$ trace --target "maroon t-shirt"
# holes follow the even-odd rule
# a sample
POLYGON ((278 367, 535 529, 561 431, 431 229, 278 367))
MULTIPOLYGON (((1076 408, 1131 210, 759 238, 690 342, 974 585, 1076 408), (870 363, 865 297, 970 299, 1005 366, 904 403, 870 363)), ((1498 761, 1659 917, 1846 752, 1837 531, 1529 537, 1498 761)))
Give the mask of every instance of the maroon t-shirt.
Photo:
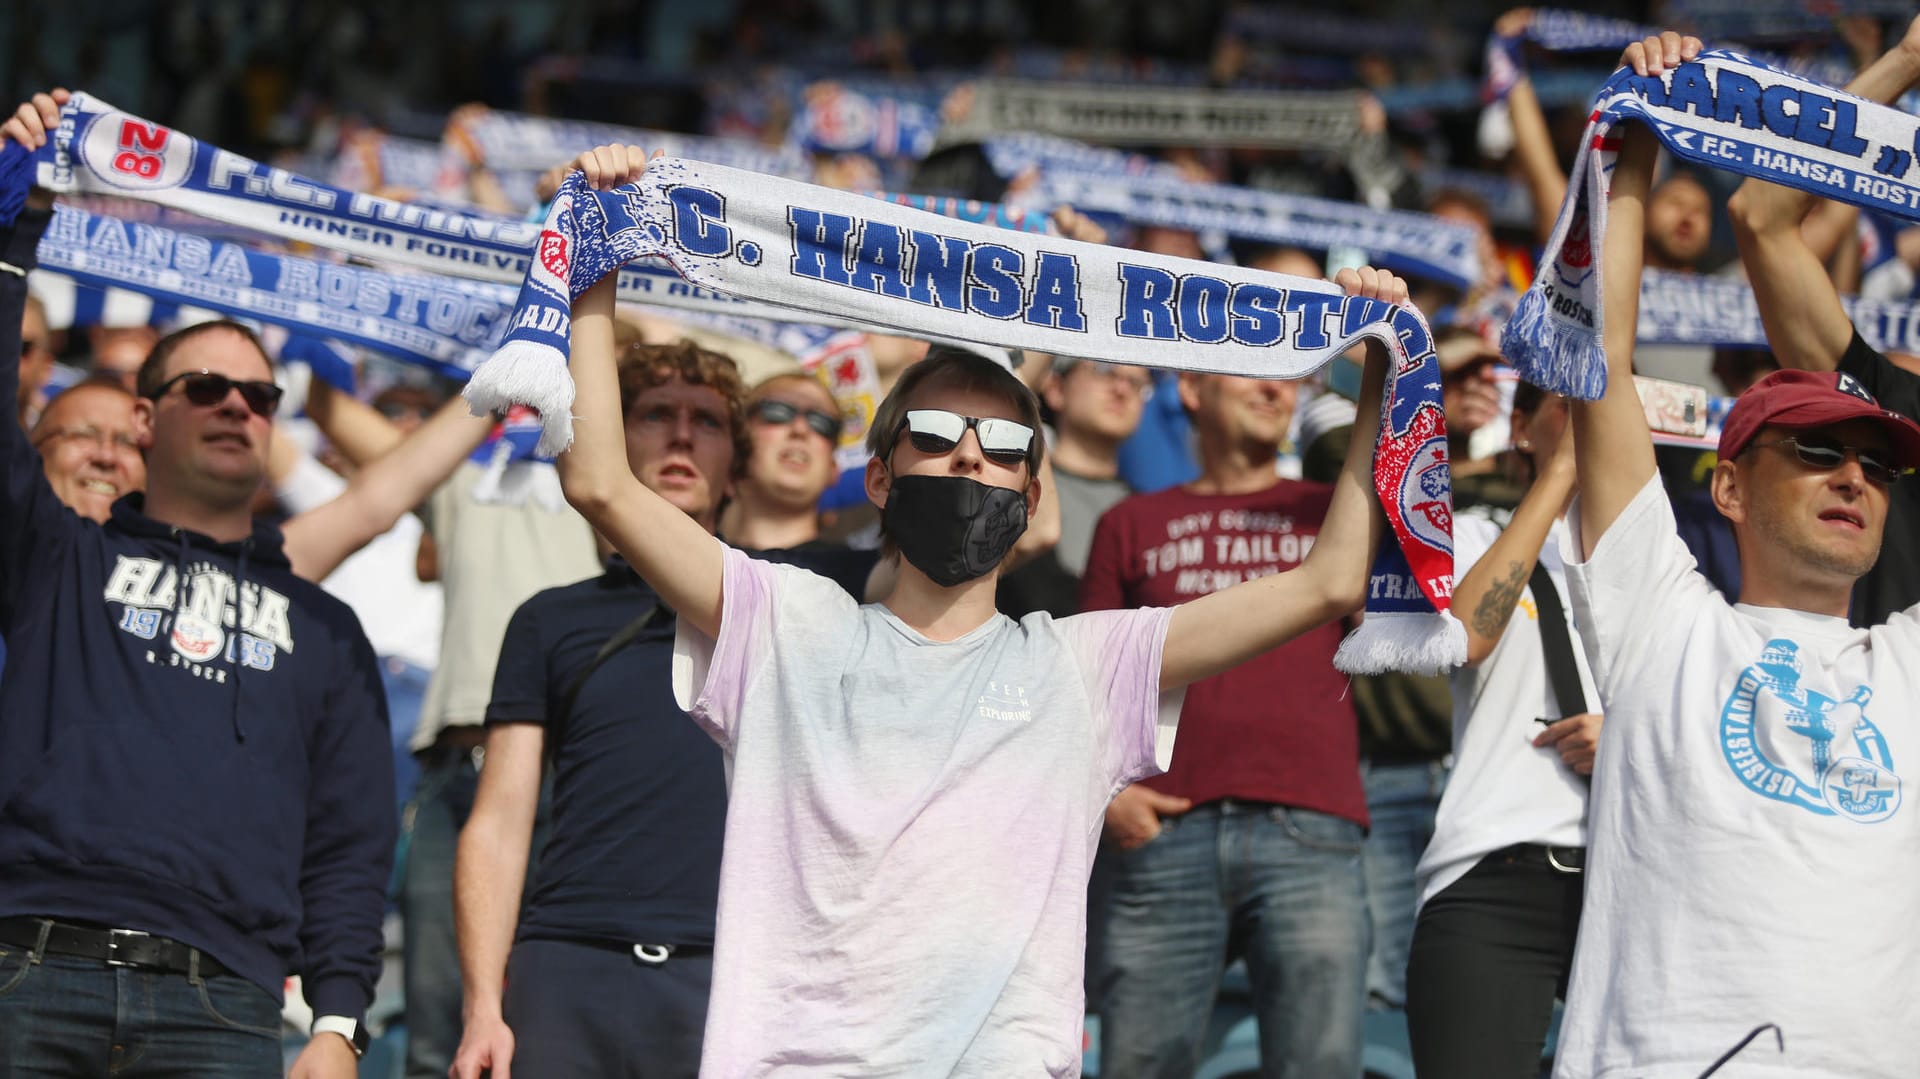
MULTIPOLYGON (((1320 811, 1365 825, 1368 821, 1358 769, 1357 723, 1345 677, 1331 665, 1343 631, 1337 621, 1315 628, 1267 654, 1187 688, 1170 771, 1146 781, 1153 789, 1201 803, 1230 797, 1320 811)), ((1240 495, 1196 495, 1180 487, 1128 497, 1106 513, 1097 526, 1080 592, 1082 611, 1175 605, 1252 578, 1292 569, 1307 556, 1332 498, 1330 485, 1282 479, 1263 491, 1240 495)))

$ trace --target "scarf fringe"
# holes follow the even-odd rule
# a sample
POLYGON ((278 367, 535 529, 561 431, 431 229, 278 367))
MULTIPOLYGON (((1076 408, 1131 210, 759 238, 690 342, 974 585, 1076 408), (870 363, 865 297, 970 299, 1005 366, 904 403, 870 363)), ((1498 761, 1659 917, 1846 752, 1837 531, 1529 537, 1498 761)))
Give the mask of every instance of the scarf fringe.
POLYGON ((477 367, 463 394, 475 415, 504 411, 513 404, 524 404, 539 412, 543 429, 535 452, 550 458, 567 449, 573 440, 571 411, 575 389, 568 370, 566 355, 549 346, 528 340, 511 340, 502 345, 487 362, 477 367))
POLYGON ((1464 625, 1449 613, 1369 612, 1359 626, 1342 640, 1332 661, 1337 670, 1350 675, 1378 674, 1393 671, 1420 674, 1440 674, 1466 663, 1467 639, 1464 625))
POLYGON ((1579 329, 1553 318, 1547 298, 1536 289, 1525 292, 1501 335, 1500 351, 1516 368, 1523 380, 1550 391, 1583 400, 1596 400, 1604 395, 1607 384, 1607 366, 1600 339, 1589 331, 1579 329))

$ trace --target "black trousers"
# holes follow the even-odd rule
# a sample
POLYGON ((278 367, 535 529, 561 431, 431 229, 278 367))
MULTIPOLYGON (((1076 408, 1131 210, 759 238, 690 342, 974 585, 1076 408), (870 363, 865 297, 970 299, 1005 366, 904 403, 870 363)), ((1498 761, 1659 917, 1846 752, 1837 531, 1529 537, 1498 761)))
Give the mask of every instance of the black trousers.
POLYGON ((673 956, 658 964, 642 961, 628 951, 562 941, 534 940, 516 942, 509 958, 503 1015, 517 1040, 511 1070, 515 1079, 694 1079, 698 1071, 712 971, 711 955, 673 956))
POLYGON ((1511 849, 1487 856, 1423 906, 1414 929, 1407 978, 1407 1018, 1418 1079, 1534 1079, 1541 1073, 1540 1058, 1556 997, 1564 999, 1581 911, 1583 875, 1554 868, 1537 847, 1518 854, 1511 849))

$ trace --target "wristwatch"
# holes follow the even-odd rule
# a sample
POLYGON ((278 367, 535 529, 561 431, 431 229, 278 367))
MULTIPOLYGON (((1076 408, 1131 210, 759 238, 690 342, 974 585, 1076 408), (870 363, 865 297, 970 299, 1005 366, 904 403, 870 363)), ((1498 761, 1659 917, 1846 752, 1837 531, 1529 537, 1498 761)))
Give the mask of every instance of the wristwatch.
POLYGON ((310 1030, 310 1036, 317 1036, 324 1032, 332 1032, 340 1035, 347 1040, 357 1058, 362 1057, 369 1047, 370 1039, 364 1024, 353 1018, 335 1015, 318 1016, 313 1020, 310 1030))

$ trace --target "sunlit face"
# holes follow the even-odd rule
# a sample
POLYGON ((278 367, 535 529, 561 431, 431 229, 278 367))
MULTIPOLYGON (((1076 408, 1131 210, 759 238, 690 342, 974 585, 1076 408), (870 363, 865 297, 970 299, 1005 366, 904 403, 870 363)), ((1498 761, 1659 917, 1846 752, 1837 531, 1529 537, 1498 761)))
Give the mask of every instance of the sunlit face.
POLYGON ((1139 251, 1191 259, 1205 259, 1205 253, 1195 233, 1186 230, 1155 226, 1144 226, 1137 231, 1134 247, 1139 251))
POLYGON ((1648 259, 1660 268, 1676 269, 1693 267, 1705 254, 1711 239, 1711 206, 1709 194, 1697 180, 1684 175, 1672 177, 1653 191, 1647 205, 1645 224, 1648 259))
MULTIPOLYGON (((1029 515, 1036 509, 1040 490, 1026 462, 1006 463, 987 456, 982 451, 976 430, 968 429, 954 448, 946 453, 927 453, 917 449, 904 433, 893 445, 890 453, 869 460, 866 482, 868 497, 876 507, 884 507, 893 475, 962 476, 986 485, 1026 491, 1029 515)), ((1024 424, 1029 422, 1004 400, 994 394, 922 386, 908 403, 908 409, 939 409, 977 418, 1001 418, 1024 424)))
MULTIPOLYGON (((148 467, 151 483, 172 485, 212 506, 249 502, 264 476, 272 431, 272 418, 254 413, 237 387, 211 406, 190 402, 179 383, 174 383, 156 400, 140 400, 135 403, 136 431, 149 446, 148 467)), ((163 382, 187 372, 206 371, 240 381, 272 381, 272 369, 259 348, 239 332, 224 327, 204 331, 181 343, 167 359, 163 382)))
POLYGON ((1513 415, 1514 446, 1523 449, 1530 459, 1536 476, 1542 474, 1555 452, 1569 419, 1569 411, 1566 399, 1556 394, 1546 394, 1530 413, 1516 410, 1513 415))
POLYGON ((710 529, 731 481, 734 451, 727 400, 713 387, 691 385, 677 379, 639 392, 628 409, 624 420, 629 467, 643 484, 710 529))
POLYGON ((1467 435, 1497 418, 1501 408, 1501 394, 1494 374, 1498 361, 1497 355, 1490 353, 1469 361, 1459 368, 1443 375, 1442 386, 1443 407, 1450 435, 1458 437, 1467 435))
POLYGON ((1489 220, 1478 208, 1462 202, 1444 201, 1435 205, 1430 212, 1434 216, 1469 226, 1475 230, 1475 244, 1482 271, 1481 286, 1497 288, 1501 282, 1503 270, 1489 220))
POLYGON ((1117 443, 1129 437, 1139 425, 1146 400, 1151 392, 1152 378, 1144 368, 1092 361, 1084 361, 1075 364, 1064 373, 1053 377, 1047 389, 1047 402, 1054 411, 1056 425, 1063 436, 1071 432, 1082 433, 1102 441, 1117 443))
POLYGON ((153 328, 145 325, 128 327, 93 327, 89 335, 92 370, 97 374, 116 378, 131 392, 136 390, 135 379, 140 368, 158 340, 160 334, 153 328))
POLYGON ((1252 443, 1259 446, 1272 446, 1275 453, 1287 435, 1297 400, 1298 384, 1291 380, 1274 380, 1215 374, 1182 374, 1178 382, 1183 404, 1192 412, 1194 427, 1205 437, 1212 435, 1229 444, 1252 443))
POLYGON ((1868 479, 1851 453, 1837 469, 1825 470, 1802 463, 1792 446, 1778 443, 1784 437, 1887 452, 1885 431, 1871 421, 1857 420, 1807 431, 1764 426, 1736 461, 1720 463, 1714 477, 1714 497, 1743 540, 1742 553, 1763 559, 1772 570, 1848 585, 1873 568, 1883 540, 1889 489, 1868 479))
POLYGON ((135 403, 133 397, 107 388, 81 385, 65 392, 50 403, 32 437, 43 458, 43 470, 57 498, 79 515, 101 523, 107 520, 112 503, 124 494, 144 488, 147 467, 140 452, 134 424, 135 403))
POLYGON ((753 450, 741 483, 757 494, 785 505, 810 506, 816 503, 838 475, 833 441, 809 426, 807 412, 823 413, 837 419, 841 410, 823 385, 809 376, 779 377, 757 388, 748 403, 747 414, 753 450), (791 420, 776 424, 758 411, 761 401, 780 402, 794 411, 791 420))

